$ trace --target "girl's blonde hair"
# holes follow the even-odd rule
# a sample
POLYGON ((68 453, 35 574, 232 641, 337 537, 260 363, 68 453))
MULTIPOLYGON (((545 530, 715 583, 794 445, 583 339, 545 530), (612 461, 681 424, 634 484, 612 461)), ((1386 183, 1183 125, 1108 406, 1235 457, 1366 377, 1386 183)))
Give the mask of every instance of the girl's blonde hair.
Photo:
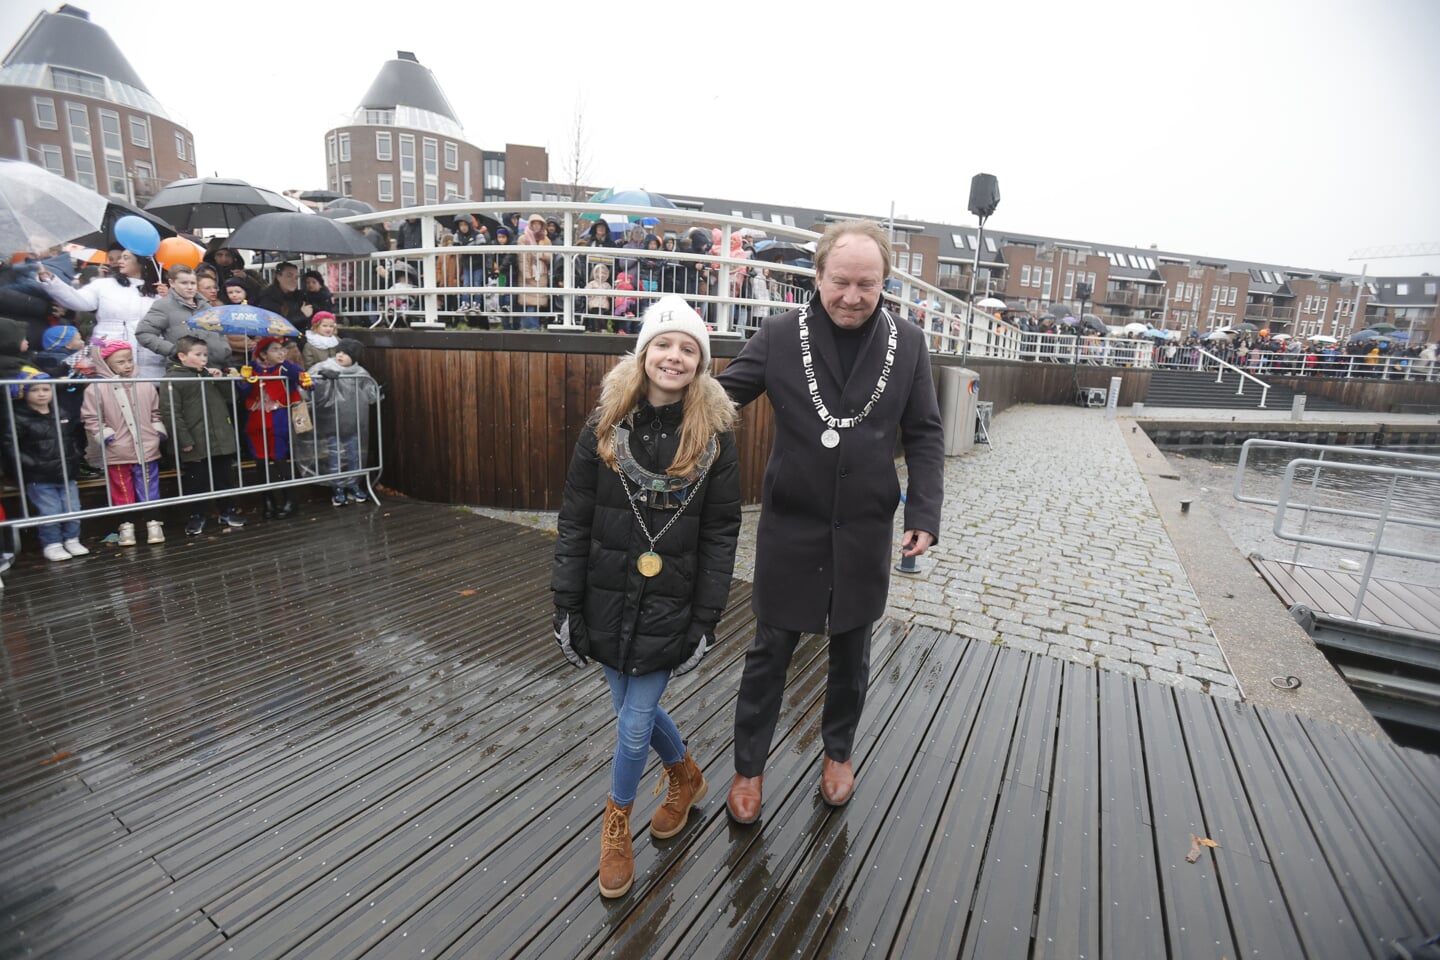
MULTIPOLYGON (((697 368, 695 379, 685 388, 679 447, 674 460, 666 472, 672 476, 685 476, 697 466, 712 435, 732 430, 738 418, 734 405, 706 367, 697 368)), ((616 468, 613 444, 615 427, 623 422, 646 397, 649 382, 641 358, 630 353, 605 375, 595 416, 598 454, 611 470, 616 468)))

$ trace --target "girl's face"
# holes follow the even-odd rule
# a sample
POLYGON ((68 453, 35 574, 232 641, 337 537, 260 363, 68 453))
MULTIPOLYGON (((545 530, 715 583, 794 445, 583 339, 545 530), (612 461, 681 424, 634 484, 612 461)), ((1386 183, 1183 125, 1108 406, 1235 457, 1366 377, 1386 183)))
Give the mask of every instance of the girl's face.
POLYGON ((127 249, 121 252, 120 257, 120 272, 125 276, 131 278, 139 278, 141 275, 141 269, 139 261, 135 255, 127 249))
POLYGON ((226 296, 231 304, 240 304, 244 302, 246 298, 246 293, 243 287, 235 285, 225 287, 226 296))
POLYGON ((280 343, 271 343, 259 356, 260 361, 267 366, 275 366, 280 364, 285 358, 285 348, 280 343))
POLYGON ((126 378, 132 376, 135 370, 135 364, 133 353, 129 350, 121 350, 111 355, 106 361, 111 370, 119 377, 126 378))
POLYGON ((323 336, 334 336, 337 329, 336 321, 332 318, 326 317, 313 324, 313 329, 319 334, 323 336))
POLYGON ((691 336, 681 333, 661 333, 653 338, 647 346, 644 359, 644 370, 649 383, 648 398, 652 404, 657 406, 676 402, 682 397, 686 387, 695 379, 702 354, 699 343, 691 336))

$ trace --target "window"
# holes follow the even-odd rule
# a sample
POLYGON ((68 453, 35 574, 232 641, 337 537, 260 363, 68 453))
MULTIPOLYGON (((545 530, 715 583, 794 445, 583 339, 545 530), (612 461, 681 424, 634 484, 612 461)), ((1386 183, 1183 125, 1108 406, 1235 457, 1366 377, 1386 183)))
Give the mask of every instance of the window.
POLYGON ((1325 297, 1320 300, 1318 311, 1322 316, 1328 312, 1329 306, 1329 297, 1325 297))
POLYGON ((327 139, 327 164, 333 166, 336 162, 337 158, 336 141, 336 136, 332 134, 327 139))
POLYGON ((453 182, 446 182, 444 185, 444 201, 458 200, 460 198, 457 184, 453 182))
POLYGON ((1021 276, 1020 285, 1027 288, 1030 284, 1031 269, 1030 265, 1026 264, 1021 266, 1021 276))
POLYGON ((1396 294, 1400 296, 1407 296, 1409 293, 1409 284, 1406 282, 1400 282, 1396 284, 1396 294))
POLYGON ((123 147, 119 115, 112 111, 101 109, 99 113, 102 130, 102 140, 104 148, 107 152, 123 153, 123 147))
POLYGON ((64 167, 62 154, 59 146, 46 144, 39 147, 43 164, 45 169, 59 176, 64 176, 64 167))
POLYGON ((128 181, 125 170, 123 160, 110 157, 106 158, 107 177, 109 188, 109 193, 114 196, 128 197, 128 181))
POLYGON ((365 112, 365 124, 370 125, 394 125, 395 119, 395 113, 393 109, 367 109, 365 112))
POLYGON ((401 198, 402 206, 416 206, 416 189, 414 180, 402 179, 401 190, 401 198))
POLYGON ((52 86, 56 90, 109 99, 104 79, 98 76, 73 70, 64 69, 52 66, 51 71, 52 86))
POLYGON ((771 223, 778 225, 783 225, 782 215, 778 213, 771 213, 769 218, 771 223))
POLYGON ((392 150, 392 137, 391 133, 386 131, 376 133, 376 159, 382 161, 390 161, 393 159, 392 150))
POLYGON ((387 203, 392 203, 394 199, 393 176, 389 174, 382 174, 377 177, 377 198, 380 202, 387 203))
POLYGON ((129 122, 130 138, 132 145, 144 148, 150 147, 150 135, 148 118, 129 116, 129 122))
POLYGON ((76 170, 76 181, 82 185, 92 190, 97 188, 97 183, 94 162, 92 157, 88 152, 76 151, 74 157, 74 162, 76 170))
POLYGON ((90 128, 88 114, 84 106, 72 103, 66 103, 67 115, 71 140, 74 145, 87 148, 91 146, 90 128))
POLYGON ((923 271, 924 257, 923 253, 916 252, 911 254, 911 261, 912 275, 916 277, 920 277, 923 271))
POLYGON ((1186 282, 1184 286, 1184 294, 1179 298, 1183 301, 1193 301, 1195 295, 1194 284, 1186 282))
POLYGON ((446 170, 458 170, 459 165, 458 158, 458 147, 456 143, 447 141, 444 145, 444 162, 446 170))
POLYGON ((1074 294, 1074 270, 1066 270, 1065 275, 1062 297, 1066 300, 1070 300, 1074 294))
POLYGON ((1087 272, 1086 279, 1092 291, 1096 290, 1096 274, 1093 272, 1087 272))
POLYGON ((500 158, 487 158, 483 161, 484 175, 484 188, 486 192, 497 191, 503 191, 505 187, 505 161, 500 158))
POLYGON ((1238 289, 1239 288, 1231 286, 1228 291, 1228 298, 1227 305, 1235 305, 1237 301, 1238 289))
POLYGON ((438 203, 438 189, 436 183, 427 181, 424 186, 424 200, 427 205, 438 203))
POLYGON ((1047 266, 1044 271, 1044 281, 1042 291, 1042 298, 1048 301, 1051 297, 1052 279, 1053 269, 1047 266))
POLYGON ((413 135, 400 133, 399 138, 401 173, 413 175, 415 171, 415 139, 413 135))
POLYGON ((53 130, 58 129, 58 120, 53 99, 48 97, 34 97, 33 102, 36 127, 53 130))
POLYGON ((349 198, 352 194, 352 177, 348 175, 340 177, 340 181, 339 192, 344 196, 349 198))
POLYGON ((998 252, 994 237, 985 237, 985 243, 986 251, 991 254, 995 254, 998 252))
POLYGON ((1178 301, 1184 301, 1184 286, 1183 282, 1177 282, 1174 289, 1173 297, 1178 301))
POLYGON ((1211 292, 1210 304, 1212 309, 1219 305, 1220 301, 1219 299, 1221 291, 1219 287, 1212 287, 1211 292))
POLYGON ((338 136, 338 158, 339 162, 350 162, 351 158, 351 151, 350 134, 341 132, 338 136))
POLYGON ((434 178, 438 176, 438 141, 432 138, 424 138, 423 146, 424 175, 428 178, 434 178))
POLYGON ((784 225, 792 228, 796 226, 794 215, 790 214, 787 214, 783 216, 784 225))
POLYGON ((138 161, 134 165, 134 175, 138 184, 142 190, 148 190, 150 183, 154 178, 154 170, 148 162, 138 161))
POLYGON ((953 246, 957 249, 966 249, 966 245, 964 235, 957 233, 952 233, 951 237, 953 246))

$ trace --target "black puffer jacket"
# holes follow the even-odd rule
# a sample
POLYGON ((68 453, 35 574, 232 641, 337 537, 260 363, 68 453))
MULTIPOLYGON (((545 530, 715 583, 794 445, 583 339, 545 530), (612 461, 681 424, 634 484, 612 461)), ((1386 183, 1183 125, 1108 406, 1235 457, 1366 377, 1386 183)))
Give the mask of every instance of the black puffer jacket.
MULTIPOLYGON (((76 441, 81 422, 60 412, 58 425, 53 402, 50 413, 40 414, 22 400, 17 400, 14 405, 15 435, 11 437, 8 423, 0 422, 0 432, 4 437, 4 457, 13 472, 17 448, 25 482, 56 484, 77 479, 81 460, 81 446, 76 441)), ((0 418, 5 418, 4 412, 0 410, 0 418)))
MULTIPOLYGON (((694 651, 689 635, 691 623, 716 624, 727 602, 741 515, 738 463, 733 433, 720 433, 718 454, 693 501, 655 547, 664 564, 658 576, 647 578, 639 573, 636 560, 651 547, 639 527, 616 472, 607 467, 597 453, 594 417, 580 437, 569 471, 559 520, 552 583, 557 608, 581 612, 587 630, 577 645, 580 652, 627 675, 641 675, 678 666, 694 651)), ((642 402, 634 418, 630 446, 637 463, 659 474, 672 462, 678 445, 681 403, 655 409, 642 402)), ((673 511, 641 506, 650 535, 656 535, 673 518, 673 511)))

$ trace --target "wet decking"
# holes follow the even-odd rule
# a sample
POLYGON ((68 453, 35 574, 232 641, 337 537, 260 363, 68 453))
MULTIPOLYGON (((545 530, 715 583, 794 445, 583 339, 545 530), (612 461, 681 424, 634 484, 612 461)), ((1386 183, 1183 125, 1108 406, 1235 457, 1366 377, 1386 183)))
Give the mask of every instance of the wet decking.
MULTIPOLYGON (((0 733, 0 956, 105 958, 548 957, 1386 957, 1386 940, 1440 927, 1440 761, 1328 725, 892 622, 874 637, 872 686, 856 754, 860 777, 849 807, 831 811, 817 797, 824 643, 808 637, 797 654, 767 780, 765 817, 757 827, 734 827, 723 813, 734 699, 745 645, 753 631, 744 585, 737 586, 716 655, 673 684, 666 700, 711 779, 711 794, 684 833, 664 843, 637 837, 637 886, 627 899, 602 901, 593 881, 614 726, 602 677, 565 666, 548 637, 550 537, 454 509, 401 502, 370 510, 315 508, 300 519, 45 567, 26 563, 5 576, 0 733), (1191 864, 1192 835, 1216 841, 1191 864)), ((636 813, 642 826, 655 806, 646 781, 636 813)))
MULTIPOLYGON (((1300 603, 1316 613, 1344 620, 1354 619, 1354 603, 1359 596, 1362 577, 1358 574, 1292 562, 1253 558, 1253 564, 1287 607, 1300 603)), ((1358 618, 1376 624, 1387 625, 1427 636, 1440 642, 1440 586, 1375 577, 1368 582, 1358 618)))

